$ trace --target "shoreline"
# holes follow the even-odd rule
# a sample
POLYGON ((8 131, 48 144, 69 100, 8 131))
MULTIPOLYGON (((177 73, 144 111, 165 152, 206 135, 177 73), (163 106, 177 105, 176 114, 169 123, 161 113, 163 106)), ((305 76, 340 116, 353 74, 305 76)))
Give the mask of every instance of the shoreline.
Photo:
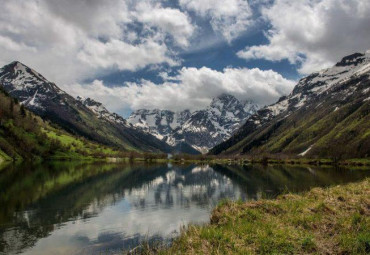
POLYGON ((166 159, 160 158, 154 159, 136 158, 132 159, 128 158, 116 158, 112 157, 110 158, 106 158, 107 162, 129 162, 133 163, 137 162, 160 163, 183 163, 206 164, 222 164, 245 165, 261 164, 264 165, 304 165, 327 166, 360 166, 370 166, 370 158, 350 159, 342 160, 337 162, 333 160, 329 159, 286 159, 282 160, 274 159, 270 159, 266 160, 262 159, 256 159, 252 160, 248 159, 234 159, 230 158, 220 159, 166 159))
POLYGON ((274 254, 319 254, 323 253, 342 254, 368 254, 370 250, 370 202, 369 198, 370 192, 370 177, 363 181, 324 188, 313 188, 309 191, 301 194, 283 194, 272 200, 266 199, 249 202, 236 202, 226 201, 215 208, 211 214, 209 224, 201 225, 191 225, 183 229, 179 237, 174 239, 170 246, 158 245, 154 247, 143 246, 138 254, 259 254, 263 253, 274 254))
POLYGON ((184 163, 205 164, 217 164, 240 165, 251 165, 255 164, 270 165, 292 165, 323 166, 344 167, 348 166, 365 167, 370 166, 370 158, 364 158, 348 159, 337 161, 330 159, 313 159, 303 158, 281 159, 267 159, 263 158, 259 159, 233 158, 222 158, 218 159, 210 158, 199 159, 189 158, 172 159, 162 158, 152 158, 136 157, 136 158, 108 156, 104 157, 81 156, 75 157, 57 157, 28 159, 14 159, 7 157, 3 157, 0 154, 0 164, 9 163, 13 163, 29 161, 31 162, 54 161, 87 161, 96 162, 119 163, 133 163, 137 162, 144 163, 171 163, 180 164, 184 163))

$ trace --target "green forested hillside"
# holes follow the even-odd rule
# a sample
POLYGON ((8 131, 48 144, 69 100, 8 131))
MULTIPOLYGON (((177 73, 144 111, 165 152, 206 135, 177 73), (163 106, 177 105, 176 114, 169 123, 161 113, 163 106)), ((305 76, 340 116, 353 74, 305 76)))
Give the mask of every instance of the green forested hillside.
POLYGON ((285 118, 275 120, 263 127, 248 135, 238 143, 226 150, 225 153, 234 153, 238 152, 259 155, 266 153, 277 154, 310 156, 325 157, 347 158, 360 157, 368 157, 370 152, 370 102, 363 102, 362 99, 344 105, 335 111, 330 105, 329 101, 319 105, 315 104, 310 107, 296 112, 285 118))
POLYGON ((362 54, 354 54, 345 58, 333 67, 310 75, 300 80, 290 95, 282 98, 276 103, 262 109, 250 117, 244 125, 228 140, 218 145, 210 151, 214 154, 230 154, 267 155, 272 154, 293 157, 298 156, 340 159, 347 158, 362 158, 370 156, 370 58, 362 54))
POLYGON ((71 158, 102 157, 114 155, 118 153, 111 148, 90 142, 83 138, 76 137, 49 123, 44 121, 39 117, 33 114, 27 110, 14 99, 9 96, 6 92, 0 89, 0 161, 7 160, 28 159, 51 158, 71 158))
POLYGON ((126 123, 124 119, 117 114, 108 112, 104 107, 97 105, 97 108, 87 106, 80 101, 63 91, 54 83, 49 81, 39 73, 19 62, 15 61, 0 69, 0 86, 14 98, 18 99, 27 109, 46 120, 57 125, 72 134, 83 137, 97 143, 112 147, 118 148, 123 151, 158 152, 170 152, 173 148, 166 143, 145 132, 140 131, 126 123), (105 110, 103 113, 99 110, 105 110))

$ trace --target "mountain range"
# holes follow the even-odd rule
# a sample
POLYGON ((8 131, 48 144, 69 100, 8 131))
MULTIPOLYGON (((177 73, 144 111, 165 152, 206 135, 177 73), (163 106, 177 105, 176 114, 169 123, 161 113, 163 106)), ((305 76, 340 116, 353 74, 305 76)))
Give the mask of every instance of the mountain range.
POLYGON ((121 117, 108 111, 99 103, 91 99, 74 98, 62 90, 55 84, 49 81, 36 71, 19 62, 15 61, 7 65, 0 69, 0 84, 5 91, 32 112, 72 133, 86 138, 90 140, 122 150, 132 150, 154 152, 171 152, 172 148, 168 144, 157 139, 148 133, 144 132, 132 127, 121 117))
POLYGON ((0 69, 0 88, 33 113, 72 134, 123 151, 157 152, 198 154, 202 153, 231 155, 236 154, 261 155, 275 154, 287 156, 322 157, 369 157, 370 150, 370 52, 364 54, 356 53, 345 57, 333 67, 314 73, 301 79, 290 94, 282 97, 275 103, 260 109, 251 101, 242 101, 231 95, 223 94, 213 99, 207 108, 194 111, 186 110, 178 112, 161 109, 150 110, 146 109, 137 110, 127 119, 109 111, 100 103, 91 98, 73 97, 45 78, 41 74, 21 63, 16 61, 9 64, 0 69))
POLYGON ((345 57, 333 67, 319 71, 301 79, 290 94, 281 98, 275 103, 261 109, 251 116, 233 136, 213 148, 209 153, 214 154, 247 154, 251 155, 276 154, 311 157, 368 157, 370 153, 370 52, 364 53, 356 53, 345 57))
POLYGON ((258 106, 250 101, 240 101, 232 95, 224 94, 214 98, 207 108, 191 112, 187 110, 176 112, 169 110, 161 110, 157 109, 151 110, 143 109, 133 112, 127 121, 136 127, 155 136, 161 140, 172 146, 187 145, 203 153, 207 152, 216 145, 226 140, 244 123, 246 119, 257 111, 258 106))
POLYGON ((133 150, 153 152, 167 152, 197 154, 206 152, 214 146, 230 137, 248 117, 256 111, 258 106, 249 101, 241 102, 233 96, 224 94, 213 99, 209 107, 205 109, 192 112, 188 110, 180 112, 175 112, 168 110, 140 110, 133 112, 127 120, 115 113, 108 111, 103 104, 92 99, 79 96, 75 98, 59 88, 56 84, 49 81, 39 73, 18 61, 14 61, 0 69, 0 84, 4 90, 35 114, 58 125, 70 133, 88 138, 93 141, 124 150, 133 150))

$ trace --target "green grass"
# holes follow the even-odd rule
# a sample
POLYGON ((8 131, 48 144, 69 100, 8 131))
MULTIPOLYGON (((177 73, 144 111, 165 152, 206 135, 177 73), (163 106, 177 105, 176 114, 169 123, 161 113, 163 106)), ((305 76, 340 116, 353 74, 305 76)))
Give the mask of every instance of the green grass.
POLYGON ((190 226, 181 233, 180 237, 173 242, 172 246, 158 253, 163 254, 369 254, 370 250, 370 178, 361 182, 323 189, 315 188, 302 195, 285 194, 274 200, 263 200, 245 203, 239 202, 224 202, 213 211, 210 224, 202 226, 190 226))
POLYGON ((101 153, 114 155, 118 152, 109 147, 106 147, 102 145, 85 140, 84 141, 65 132, 61 133, 60 131, 55 130, 51 130, 51 128, 47 129, 49 130, 44 129, 43 132, 45 132, 49 138, 55 139, 60 141, 63 146, 69 146, 71 151, 82 150, 84 150, 89 153, 97 152, 101 152, 101 153))
MULTIPOLYGON (((44 120, 25 109, 15 100, 10 97, 0 87, 0 113, 1 117, 0 130, 0 161, 11 160, 29 160, 36 161, 44 159, 88 159, 95 158, 100 159, 108 157, 117 157, 119 152, 115 149, 71 134, 57 126, 54 125, 49 122, 44 120)), ((95 128, 99 129, 99 125, 95 128)), ((109 132, 105 132, 107 133, 109 137, 109 132)))
POLYGON ((0 164, 5 161, 9 161, 12 160, 9 156, 0 149, 0 164))
POLYGON ((48 138, 58 140, 63 146, 69 149, 66 151, 57 151, 54 155, 49 158, 54 159, 76 159, 74 160, 81 159, 85 160, 88 159, 94 159, 98 154, 105 157, 116 157, 118 152, 112 148, 108 147, 80 138, 71 135, 65 132, 51 128, 50 126, 45 129, 41 130, 46 134, 48 138))
POLYGON ((314 106, 300 109, 286 117, 281 119, 277 118, 267 124, 261 126, 260 128, 248 130, 241 129, 239 133, 244 135, 238 135, 215 147, 212 151, 228 155, 244 152, 250 155, 260 155, 265 153, 276 154, 282 154, 292 157, 296 156, 311 146, 313 147, 306 155, 319 158, 329 157, 338 159, 343 158, 365 157, 369 154, 370 134, 369 128, 370 118, 370 104, 356 97, 351 101, 341 106, 337 111, 333 111, 331 106, 338 103, 330 99, 324 103, 314 106))
POLYGON ((48 130, 43 130, 47 135, 50 138, 56 139, 60 141, 64 146, 73 145, 71 144, 76 144, 76 146, 83 146, 83 142, 77 139, 76 138, 69 135, 63 134, 58 134, 54 131, 48 130))

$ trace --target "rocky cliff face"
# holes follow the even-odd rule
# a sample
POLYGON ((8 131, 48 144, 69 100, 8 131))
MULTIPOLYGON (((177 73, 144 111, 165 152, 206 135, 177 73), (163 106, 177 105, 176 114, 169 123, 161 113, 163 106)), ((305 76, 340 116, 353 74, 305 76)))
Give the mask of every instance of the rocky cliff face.
POLYGON ((241 102, 233 96, 224 94, 213 99, 209 107, 205 109, 192 112, 188 110, 180 112, 175 112, 168 110, 146 110, 144 109, 133 112, 127 121, 136 127, 140 128, 146 132, 150 133, 173 147, 180 143, 185 143, 199 151, 206 152, 211 148, 230 137, 250 115, 256 112, 259 107, 251 102, 241 102))

